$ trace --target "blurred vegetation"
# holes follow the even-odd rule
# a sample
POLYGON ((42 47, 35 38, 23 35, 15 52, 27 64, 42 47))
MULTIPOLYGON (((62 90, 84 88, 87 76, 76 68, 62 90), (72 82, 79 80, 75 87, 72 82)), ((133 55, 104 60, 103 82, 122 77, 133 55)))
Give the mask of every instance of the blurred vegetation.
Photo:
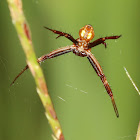
POLYGON ((26 20, 26 18, 24 15, 22 4, 22 1, 18 0, 17 1, 13 0, 7 0, 9 9, 10 11, 11 19, 15 28, 24 52, 26 56, 26 61, 27 65, 26 66, 18 75, 10 85, 11 87, 20 76, 21 75, 29 68, 35 81, 36 85, 36 89, 41 101, 43 106, 44 106, 46 118, 48 121, 53 132, 52 137, 53 135, 54 139, 60 140, 64 140, 64 136, 62 132, 62 130, 52 103, 50 96, 48 92, 46 81, 42 70, 40 64, 37 62, 41 62, 40 58, 38 59, 37 59, 33 46, 30 29, 26 20))
MULTIPOLYGON (((99 78, 86 58, 78 57, 71 53, 47 61, 40 65, 43 69, 48 86, 49 92, 53 101, 55 108, 63 130, 66 140, 83 140, 88 139, 103 140, 117 140, 121 139, 126 140, 135 140, 139 121, 140 119, 140 98, 124 71, 124 65, 140 90, 139 70, 140 72, 139 57, 140 48, 138 42, 140 35, 140 8, 139 10, 140 0, 119 0, 115 1, 109 0, 104 1, 90 0, 65 1, 63 0, 56 1, 33 0, 29 1, 25 0, 23 2, 23 8, 32 32, 32 36, 36 54, 38 57, 60 47, 61 47, 71 44, 71 42, 64 38, 55 39, 56 35, 44 29, 43 26, 67 32, 78 38, 78 33, 80 28, 87 24, 91 24, 94 28, 95 32, 95 39, 106 36, 112 35, 118 35, 122 34, 122 37, 116 41, 107 41, 107 49, 102 45, 92 49, 92 52, 96 57, 102 67, 107 78, 112 88, 120 116, 119 118, 116 118, 111 102, 99 78), (61 100, 60 97, 64 99, 65 101, 61 100), (81 92, 83 91, 88 93, 81 92)), ((44 115, 44 110, 36 92, 34 81, 29 71, 26 71, 18 80, 15 85, 11 87, 9 86, 14 77, 17 75, 26 64, 25 60, 25 56, 23 52, 15 30, 11 22, 11 19, 6 1, 1 0, 0 3, 0 64, 0 108, 1 112, 0 119, 0 139, 5 140, 9 140, 24 139, 28 140, 32 139, 37 140, 52 140, 50 127, 44 115)))

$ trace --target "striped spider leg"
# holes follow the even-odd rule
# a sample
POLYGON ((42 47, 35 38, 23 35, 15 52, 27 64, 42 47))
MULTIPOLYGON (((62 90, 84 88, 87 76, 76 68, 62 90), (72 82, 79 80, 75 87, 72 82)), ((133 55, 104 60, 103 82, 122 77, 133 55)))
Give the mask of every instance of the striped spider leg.
MULTIPOLYGON (((58 49, 53 51, 48 54, 46 54, 37 59, 37 62, 40 63, 43 61, 47 60, 45 59, 50 59, 66 53, 71 52, 71 47, 74 45, 70 45, 72 46, 69 46, 61 48, 58 49)), ((51 29, 47 27, 43 27, 45 28, 55 33, 55 34, 59 34, 56 38, 56 39, 62 36, 66 37, 68 39, 74 43, 75 44, 79 43, 77 42, 78 41, 74 39, 70 34, 55 30, 51 29)), ((18 78, 19 78, 22 73, 24 73, 24 71, 26 71, 29 67, 27 64, 24 69, 17 75, 10 85, 13 85, 18 78)))
POLYGON ((90 51, 87 53, 87 57, 92 66, 96 72, 97 74, 100 78, 107 92, 111 99, 113 106, 115 112, 117 117, 119 117, 119 115, 116 105, 113 95, 112 91, 106 78, 100 65, 97 60, 91 52, 90 51))
MULTIPOLYGON (((72 46, 69 46, 57 49, 53 51, 48 54, 46 54, 37 59, 37 62, 40 63, 46 60, 47 59, 52 59, 53 58, 61 55, 64 54, 71 52, 71 47, 74 45, 70 45, 72 46)), ((24 69, 17 75, 11 84, 12 86, 14 84, 16 80, 20 77, 20 75, 24 73, 24 71, 26 71, 29 67, 27 64, 24 69)))
MULTIPOLYGON (((117 117, 119 117, 119 115, 115 102, 112 91, 108 83, 100 65, 94 56, 91 52, 91 48, 92 48, 100 44, 103 44, 105 47, 106 49, 106 44, 105 40, 113 39, 117 39, 121 36, 112 36, 101 38, 98 39, 90 43, 90 42, 94 37, 94 31, 92 26, 90 25, 86 25, 80 29, 79 34, 79 38, 75 40, 70 34, 55 30, 51 29, 47 27, 44 27, 47 29, 51 31, 56 34, 58 34, 57 38, 61 37, 62 36, 66 37, 68 39, 73 42, 73 45, 61 48, 58 49, 53 51, 48 54, 44 55, 37 59, 37 62, 40 63, 43 61, 47 60, 45 59, 50 59, 58 56, 72 51, 75 55, 82 57, 87 57, 89 61, 93 67, 95 71, 100 78, 107 92, 111 99, 114 109, 115 112, 117 117)), ((24 71, 28 69, 28 65, 26 65, 26 66, 18 75, 11 84, 12 85, 16 80, 24 71)))

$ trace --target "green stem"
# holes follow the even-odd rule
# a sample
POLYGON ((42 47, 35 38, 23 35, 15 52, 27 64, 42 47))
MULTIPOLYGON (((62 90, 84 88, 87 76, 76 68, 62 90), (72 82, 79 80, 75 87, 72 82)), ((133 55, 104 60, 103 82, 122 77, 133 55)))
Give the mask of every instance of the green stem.
POLYGON ((37 91, 44 107, 46 112, 45 113, 48 120, 52 129, 56 139, 60 140, 64 140, 64 138, 61 127, 56 115, 51 99, 48 93, 48 91, 45 80, 42 70, 37 62, 37 59, 34 51, 32 42, 29 28, 27 24, 27 22, 23 13, 22 6, 22 1, 20 0, 7 0, 8 2, 9 7, 12 19, 12 21, 15 27, 20 40, 22 46, 26 56, 26 60, 32 74, 35 80, 37 88, 37 91))
POLYGON ((140 121, 139 123, 137 133, 136 140, 140 140, 140 121))

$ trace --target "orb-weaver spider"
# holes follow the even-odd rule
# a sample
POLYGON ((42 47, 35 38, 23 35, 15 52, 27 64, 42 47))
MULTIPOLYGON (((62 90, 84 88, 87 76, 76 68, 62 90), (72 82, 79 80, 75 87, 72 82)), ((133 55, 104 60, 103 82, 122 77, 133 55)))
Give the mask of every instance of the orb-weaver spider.
MULTIPOLYGON (((114 109, 115 112, 117 117, 119 117, 119 115, 115 102, 112 91, 110 87, 108 82, 107 81, 102 69, 100 65, 94 56, 91 52, 91 48, 92 48, 100 44, 103 44, 105 47, 106 49, 106 45, 105 40, 112 39, 117 39, 121 36, 112 36, 100 38, 90 43, 90 42, 94 37, 94 31, 92 26, 90 25, 86 25, 80 29, 79 34, 80 38, 79 38, 75 40, 70 34, 55 30, 51 29, 47 27, 44 27, 47 29, 55 33, 55 34, 59 34, 56 38, 63 36, 67 38, 73 42, 73 45, 68 46, 61 48, 58 49, 53 51, 48 54, 46 54, 37 59, 37 62, 40 63, 43 61, 47 60, 45 59, 50 59, 66 53, 72 52, 77 55, 83 57, 87 57, 92 66, 97 74, 100 78, 107 92, 111 99, 114 109)), ((25 70, 29 68, 27 64, 26 67, 16 76, 14 80, 11 84, 12 85, 16 80, 25 70)))

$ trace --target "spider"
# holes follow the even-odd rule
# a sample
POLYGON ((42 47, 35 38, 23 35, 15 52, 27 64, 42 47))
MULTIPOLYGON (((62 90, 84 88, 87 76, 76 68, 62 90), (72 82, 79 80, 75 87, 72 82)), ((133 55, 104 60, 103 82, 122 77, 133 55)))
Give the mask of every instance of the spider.
MULTIPOLYGON (((56 39, 62 36, 66 37, 68 39, 73 42, 73 45, 68 46, 57 49, 53 51, 48 54, 46 54, 37 59, 37 62, 40 63, 43 61, 47 60, 45 59, 50 59, 67 53, 72 52, 76 55, 83 57, 87 57, 92 66, 97 74, 100 78, 107 92, 111 99, 113 106, 115 112, 117 117, 119 117, 119 114, 116 105, 113 95, 112 91, 107 80, 99 63, 95 57, 91 52, 91 48, 92 48, 100 44, 102 44, 106 47, 105 48, 107 47, 105 40, 113 39, 117 39, 122 35, 118 36, 112 36, 100 38, 90 43, 90 42, 94 37, 94 31, 92 26, 90 25, 86 25, 80 29, 79 32, 79 37, 78 39, 74 39, 70 34, 63 32, 51 29, 47 27, 43 27, 49 30, 58 35, 56 38, 56 39)), ((24 69, 17 75, 11 84, 12 86, 16 80, 23 72, 29 68, 27 64, 24 69)))

